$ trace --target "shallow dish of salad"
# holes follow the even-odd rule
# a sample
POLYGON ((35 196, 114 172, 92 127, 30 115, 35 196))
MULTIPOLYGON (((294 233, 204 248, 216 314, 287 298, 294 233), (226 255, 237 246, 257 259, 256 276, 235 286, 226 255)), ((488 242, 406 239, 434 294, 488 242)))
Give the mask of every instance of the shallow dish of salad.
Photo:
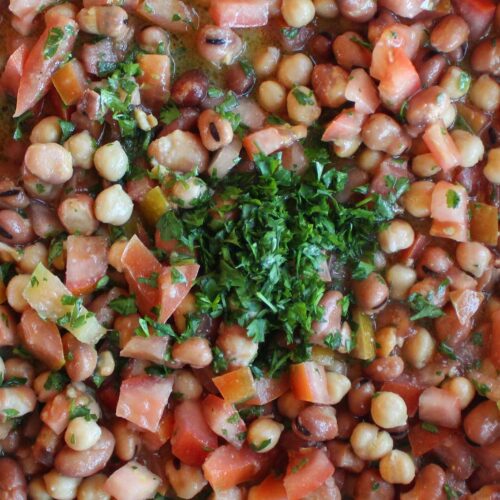
POLYGON ((500 194, 500 3, 491 0, 0 0, 0 500, 156 500, 179 499, 242 500, 500 500, 500 252, 498 247, 500 194))

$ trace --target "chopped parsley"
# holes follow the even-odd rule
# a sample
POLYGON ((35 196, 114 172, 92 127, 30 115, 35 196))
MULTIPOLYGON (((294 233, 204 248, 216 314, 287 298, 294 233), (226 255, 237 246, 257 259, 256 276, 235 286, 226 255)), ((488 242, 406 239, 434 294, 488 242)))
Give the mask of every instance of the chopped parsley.
POLYGON ((12 138, 17 141, 21 140, 24 134, 23 129, 24 122, 25 122, 34 116, 33 112, 29 110, 24 113, 18 117, 14 119, 14 124, 15 126, 12 138))
POLYGON ((373 50, 373 46, 370 42, 366 41, 363 40, 356 36, 352 36, 349 40, 359 45, 360 46, 369 50, 373 50))
POLYGON ((59 118, 59 123, 61 130, 61 141, 59 142, 63 143, 72 135, 76 128, 76 127, 72 122, 60 119, 59 118))
POLYGON ((333 350, 337 349, 341 346, 342 342, 342 337, 339 331, 334 333, 331 333, 326 336, 324 340, 324 344, 329 348, 333 350))
POLYGON ((73 36, 75 33, 73 26, 68 24, 62 29, 58 27, 54 27, 50 29, 47 39, 44 46, 43 55, 45 59, 49 59, 55 56, 59 48, 60 44, 64 39, 66 37, 73 36))
POLYGON ((97 415, 91 413, 89 407, 76 405, 72 399, 70 406, 69 413, 69 419, 72 420, 79 417, 83 417, 87 421, 93 421, 91 420, 97 421, 98 419, 97 415))
POLYGON ((272 440, 270 439, 266 439, 257 445, 251 444, 250 445, 251 449, 256 452, 259 452, 263 450, 268 447, 271 443, 272 440))
POLYGON ((443 341, 439 343, 438 350, 439 352, 448 358, 452 360, 457 360, 457 357, 455 353, 451 347, 443 341))
POLYGON ((51 372, 48 377, 44 385, 44 388, 49 391, 52 390, 59 392, 63 390, 65 386, 69 383, 69 379, 65 373, 61 372, 51 372))
POLYGON ((122 315, 128 315, 137 313, 137 308, 135 300, 135 295, 131 295, 128 297, 119 297, 110 301, 108 305, 112 310, 122 315))
POLYGON ((170 102, 160 111, 160 121, 166 125, 169 125, 181 116, 180 110, 174 102, 170 102))
POLYGON ((472 334, 471 339, 473 345, 479 346, 483 346, 483 334, 480 332, 476 332, 472 334))
POLYGON ((172 267, 171 272, 172 283, 177 284, 189 283, 185 276, 178 268, 174 267, 172 267))
POLYGON ((137 281, 140 283, 145 284, 153 288, 158 288, 158 283, 159 273, 153 271, 149 277, 139 277, 137 281))
POLYGON ((295 39, 298 35, 301 29, 297 28, 291 27, 281 28, 281 32, 285 38, 291 40, 295 39))
POLYGON ((468 92, 471 82, 471 76, 466 72, 462 70, 459 76, 457 83, 458 90, 461 92, 466 93, 468 92))
POLYGON ((460 197, 455 190, 451 189, 449 189, 446 194, 447 206, 448 208, 452 208, 454 209, 458 207, 460 203, 460 197))
POLYGON ((1 378, 0 381, 0 387, 17 387, 22 386, 26 384, 28 380, 24 377, 12 377, 2 382, 1 378))
POLYGON ((304 106, 307 105, 314 105, 315 103, 314 95, 312 89, 307 92, 306 92, 299 87, 295 87, 292 91, 292 93, 295 98, 299 104, 304 106))
POLYGON ((438 427, 436 425, 426 422, 422 422, 421 424, 421 428, 426 431, 435 434, 439 432, 439 431, 438 427))
POLYGON ((443 489, 446 495, 447 499, 447 500, 451 500, 455 498, 458 498, 462 496, 462 493, 451 487, 449 484, 445 483, 443 487, 443 489))
POLYGON ((213 358, 212 364, 212 368, 215 374, 219 374, 225 372, 228 368, 228 364, 225 358, 223 353, 219 347, 215 346, 212 350, 213 358))
POLYGON ((491 390, 491 389, 487 384, 478 382, 477 380, 473 379, 472 382, 477 392, 482 396, 486 396, 491 390))
POLYGON ((408 303, 410 306, 411 310, 415 312, 410 319, 413 321, 426 318, 437 318, 443 316, 444 314, 440 308, 432 304, 433 297, 433 293, 431 292, 428 293, 427 297, 415 292, 410 295, 408 299, 408 303))

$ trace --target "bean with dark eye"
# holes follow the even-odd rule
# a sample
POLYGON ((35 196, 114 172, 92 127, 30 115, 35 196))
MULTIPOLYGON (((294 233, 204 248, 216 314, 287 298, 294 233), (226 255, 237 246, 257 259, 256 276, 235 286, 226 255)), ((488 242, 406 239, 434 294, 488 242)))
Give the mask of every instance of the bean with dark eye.
POLYGON ((0 207, 17 209, 20 208, 26 208, 30 203, 29 199, 23 189, 15 184, 13 181, 6 179, 1 181, 0 182, 0 207))
POLYGON ((321 33, 312 37, 308 45, 310 53, 312 57, 316 63, 327 63, 333 61, 332 46, 332 39, 330 33, 321 33))
POLYGON ((423 278, 431 274, 442 274, 447 272, 453 264, 453 261, 445 250, 439 247, 431 246, 426 248, 417 263, 417 274, 419 278, 423 278))
POLYGON ((335 410, 332 406, 320 405, 310 405, 300 411, 292 426, 293 431, 300 437, 306 440, 317 441, 326 441, 334 439, 338 435, 338 430, 335 410))
POLYGON ((184 107, 196 107, 206 98, 209 82, 207 77, 202 70, 195 69, 186 72, 181 75, 172 86, 171 97, 174 102, 179 106, 184 107))
POLYGON ((255 84, 256 80, 255 72, 252 67, 244 62, 240 61, 228 67, 225 75, 226 87, 238 96, 242 96, 250 93, 255 84))
POLYGON ((242 40, 233 30, 212 25, 206 25, 198 31, 197 38, 197 48, 199 53, 204 59, 217 64, 230 64, 235 57, 240 53, 243 47, 242 40))
POLYGON ((205 110, 199 117, 198 124, 201 140, 206 149, 210 151, 215 151, 230 143, 233 139, 234 136, 231 124, 227 119, 222 118, 219 114, 212 110, 205 110))
POLYGON ((351 413, 356 416, 365 416, 370 410, 371 402, 373 395, 375 392, 375 386, 371 381, 365 378, 360 378, 353 381, 352 386, 348 394, 348 406, 351 413))
POLYGON ((366 311, 374 311, 381 308, 386 304, 389 294, 389 289, 383 277, 377 273, 371 273, 368 277, 363 280, 355 280, 353 284, 354 292, 358 306, 366 311))
POLYGON ((20 245, 28 243, 34 239, 35 237, 30 221, 24 218, 18 213, 15 210, 0 210, 0 241, 14 245, 20 245))

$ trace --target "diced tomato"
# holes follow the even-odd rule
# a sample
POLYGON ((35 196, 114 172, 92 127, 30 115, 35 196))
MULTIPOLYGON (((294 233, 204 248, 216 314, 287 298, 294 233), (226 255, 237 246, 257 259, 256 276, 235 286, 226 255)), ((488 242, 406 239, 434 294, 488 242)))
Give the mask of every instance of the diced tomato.
POLYGON ((0 305, 0 347, 11 346, 16 345, 18 341, 16 333, 16 320, 14 317, 10 308, 4 305, 0 305))
POLYGON ((203 465, 203 471, 206 478, 214 490, 219 490, 228 489, 254 478, 261 470, 263 465, 266 460, 262 455, 257 453, 246 447, 238 449, 230 445, 225 445, 218 448, 209 455, 203 465))
POLYGON ((49 90, 52 76, 73 48, 79 28, 77 23, 72 19, 61 16, 54 16, 48 24, 26 59, 18 90, 16 109, 13 117, 17 117, 33 107, 49 90), (55 34, 63 33, 62 39, 56 44, 47 44, 48 37, 55 34), (50 49, 54 45, 53 53, 50 49))
POLYGON ((404 379, 400 381, 397 379, 393 381, 385 382, 382 386, 381 390, 395 393, 401 396, 404 400, 406 404, 408 414, 411 418, 415 415, 418 408, 419 397, 423 390, 423 388, 412 384, 404 379))
POLYGON ((161 479, 142 464, 134 461, 130 461, 118 469, 110 475, 104 484, 103 489, 116 500, 146 500, 153 497, 156 491, 161 484, 161 479))
POLYGON ((121 261, 124 267, 125 277, 130 287, 136 295, 139 308, 142 314, 151 314, 152 310, 159 305, 159 288, 151 285, 158 285, 158 281, 162 268, 160 263, 135 234, 128 243, 122 255, 121 261))
POLYGON ((360 134, 363 125, 367 118, 367 115, 357 111, 353 108, 344 110, 333 119, 327 126, 321 140, 325 142, 332 141, 339 139, 351 139, 360 134))
POLYGON ((490 358, 495 366, 497 370, 500 370, 500 311, 495 311, 492 316, 492 331, 490 339, 490 358))
POLYGON ((145 18, 153 24, 161 27, 170 32, 179 33, 187 32, 196 21, 194 11, 181 0, 141 0, 139 5, 136 9, 137 14, 145 18))
POLYGON ((20 327, 18 329, 19 336, 25 348, 38 359, 45 364, 52 370, 57 371, 64 365, 65 361, 61 337, 57 327, 53 322, 45 321, 32 309, 28 308, 23 313, 21 317, 20 327))
POLYGON ((127 10, 131 10, 136 9, 139 4, 139 0, 83 0, 83 7, 88 8, 94 6, 99 6, 118 5, 127 10))
POLYGON ((392 157, 388 157, 380 163, 380 164, 376 169, 370 184, 371 191, 385 196, 391 192, 394 188, 393 181, 402 178, 409 178, 410 175, 407 167, 407 163, 405 160, 393 159, 392 157))
POLYGON ((71 402, 63 392, 55 396, 45 404, 40 414, 40 419, 54 432, 59 435, 63 433, 67 426, 69 421, 69 415, 71 402))
POLYGON ((484 294, 473 290, 459 290, 457 291, 450 292, 449 296, 455 310, 457 317, 461 324, 465 325, 470 323, 473 317, 479 309, 484 299, 484 294))
POLYGON ((160 308, 159 321, 163 323, 167 321, 187 295, 192 287, 200 268, 199 264, 188 264, 182 265, 167 267, 162 270, 159 278, 160 298, 161 304, 160 308))
POLYGON ((34 411, 37 405, 37 396, 32 388, 25 385, 22 385, 17 387, 12 387, 4 386, 0 387, 0 415, 2 415, 2 423, 8 421, 8 412, 14 413, 16 417, 21 417, 34 411))
POLYGON ((173 411, 167 410, 163 415, 160 421, 158 428, 155 432, 145 431, 141 433, 143 443, 144 443, 148 450, 154 452, 159 450, 162 446, 166 444, 171 437, 173 432, 174 422, 174 416, 173 411))
POLYGON ((218 443, 217 436, 212 431, 205 421, 202 410, 201 403, 195 400, 182 401, 174 410, 174 425, 173 434, 171 439, 172 453, 184 463, 194 466, 201 466, 211 451, 216 450, 218 443))
POLYGON ((470 230, 471 240, 487 244, 488 245, 496 245, 498 240, 499 232, 499 225, 498 221, 499 217, 498 208, 492 205, 488 205, 483 203, 475 202, 470 205, 471 216, 470 225, 470 230))
POLYGON ((450 428, 458 428, 461 423, 461 413, 460 402, 457 396, 445 390, 434 387, 429 387, 423 391, 419 398, 419 417, 421 421, 450 428))
POLYGON ((424 10, 423 6, 424 2, 420 0, 379 0, 379 7, 384 7, 390 10, 396 14, 402 17, 410 18, 414 18, 424 10))
MULTIPOLYGON (((268 115, 262 109, 257 102, 250 98, 244 97, 239 99, 238 105, 234 107, 233 112, 239 115, 242 124, 247 126, 252 131, 259 130, 265 126, 266 119, 268 115)), ((239 148, 238 151, 241 150, 241 143, 236 136, 236 140, 233 144, 234 149, 239 148)))
POLYGON ((423 135, 423 139, 437 163, 445 172, 460 165, 460 154, 455 143, 442 122, 439 122, 429 125, 423 135))
POLYGON ((269 155, 290 146, 297 141, 304 138, 307 134, 307 128, 302 125, 292 127, 278 126, 268 127, 248 135, 243 139, 243 144, 250 158, 253 159, 255 155, 261 153, 265 155, 269 155))
POLYGON ((432 427, 427 427, 420 422, 409 428, 409 440, 413 455, 417 457, 421 456, 430 451, 440 443, 451 435, 454 432, 450 429, 443 427, 436 426, 436 428, 432 427))
POLYGON ((253 376, 249 367, 242 367, 240 368, 213 378, 212 380, 224 399, 230 403, 235 404, 244 403, 256 395, 256 388, 253 376))
POLYGON ((169 344, 169 338, 167 337, 152 336, 148 337, 133 336, 126 344, 120 352, 121 357, 133 358, 143 360, 150 361, 154 363, 162 364, 169 344))
POLYGON ((453 4, 456 9, 458 14, 463 17, 469 26, 470 30, 470 36, 471 40, 476 40, 485 34, 494 17, 496 5, 494 1, 490 0, 453 0, 453 4))
POLYGON ((63 65, 56 71, 52 77, 52 82, 62 101, 67 106, 75 105, 78 102, 89 85, 89 83, 83 66, 77 59, 73 59, 63 65))
POLYGON ((95 75, 99 75, 101 72, 101 68, 112 67, 118 62, 118 55, 115 50, 112 39, 108 37, 91 44, 89 43, 83 44, 81 55, 81 61, 83 62, 86 72, 95 75))
POLYGON ((264 26, 268 24, 269 10, 269 0, 218 0, 212 3, 209 12, 210 16, 218 26, 233 28, 246 28, 264 26))
POLYGON ((449 183, 445 181, 439 181, 433 190, 431 202, 431 216, 433 223, 430 232, 431 235, 452 239, 458 241, 467 241, 468 237, 467 231, 468 219, 468 196, 466 190, 462 186, 449 183))
POLYGON ((0 80, 0 84, 5 91, 12 96, 17 96, 24 65, 28 56, 30 45, 26 40, 9 56, 0 80))
POLYGON ((265 376, 259 378, 254 381, 256 390, 256 395, 247 401, 246 401, 245 405, 253 406, 254 405, 262 406, 271 402, 277 399, 290 389, 290 384, 289 375, 285 372, 277 378, 265 376))
POLYGON ((97 283, 106 273, 108 265, 108 253, 107 238, 99 236, 82 236, 70 235, 67 239, 66 285, 71 292, 76 295, 81 295, 93 291, 97 283))
POLYGON ((283 477, 279 477, 272 473, 264 479, 261 483, 251 488, 248 493, 248 500, 288 500, 286 491, 284 486, 283 477))
POLYGON ((159 423, 169 399, 172 390, 173 382, 173 375, 165 378, 153 376, 141 375, 128 378, 121 383, 119 400, 117 406, 116 415, 125 419, 135 424, 144 429, 154 432, 158 429, 159 423))
POLYGON ((290 382, 291 388, 296 398, 303 401, 320 404, 329 404, 330 400, 327 387, 326 375, 324 367, 312 361, 309 361, 298 364, 292 364, 290 367, 290 382))
POLYGON ((289 500, 299 500, 321 487, 335 471, 335 469, 324 451, 314 448, 304 448, 297 451, 289 451, 289 461, 286 474, 284 480, 284 486, 289 500))
POLYGON ((160 109, 166 102, 170 96, 171 61, 169 55, 155 54, 143 54, 138 56, 137 60, 141 69, 141 73, 137 78, 140 88, 141 100, 147 106, 156 111, 160 109))
POLYGON ((22 18, 28 16, 34 17, 37 14, 50 6, 58 3, 58 0, 10 0, 9 5, 9 9, 16 17, 22 18))
POLYGON ((345 97, 346 99, 355 103, 355 110, 360 113, 369 114, 374 113, 380 104, 380 100, 377 87, 372 79, 364 69, 360 68, 357 68, 351 71, 345 91, 345 97))

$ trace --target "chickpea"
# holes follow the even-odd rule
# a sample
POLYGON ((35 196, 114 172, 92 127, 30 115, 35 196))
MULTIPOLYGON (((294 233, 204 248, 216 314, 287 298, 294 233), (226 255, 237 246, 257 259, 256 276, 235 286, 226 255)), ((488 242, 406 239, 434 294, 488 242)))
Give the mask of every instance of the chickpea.
POLYGON ((182 463, 177 468, 172 459, 171 459, 166 462, 165 469, 166 476, 170 484, 179 498, 190 499, 197 495, 205 486, 208 483, 203 474, 201 467, 192 466, 182 463))
POLYGON ((439 86, 444 89, 449 97, 454 100, 464 97, 468 92, 470 87, 471 81, 470 75, 459 67, 455 66, 450 66, 443 75, 440 81, 439 86))
POLYGON ((410 455, 399 450, 393 450, 389 453, 381 458, 379 465, 380 474, 384 480, 391 484, 408 484, 412 482, 415 476, 415 465, 410 455))
POLYGON ((123 461, 129 461, 135 456, 139 441, 139 437, 130 427, 126 420, 118 419, 112 423, 112 431, 116 444, 115 449, 115 453, 118 458, 123 461))
POLYGON ((291 420, 295 419, 298 415, 302 409, 306 407, 306 403, 303 401, 297 399, 294 395, 292 391, 289 391, 284 394, 278 398, 277 404, 280 414, 291 420))
POLYGON ((450 103, 450 104, 446 109, 443 114, 442 120, 444 125, 447 129, 451 127, 455 122, 458 112, 456 106, 452 103, 450 103))
POLYGON ((391 298, 398 300, 405 300, 407 297, 409 289, 415 284, 417 277, 415 270, 410 267, 399 264, 395 264, 387 270, 386 279, 389 286, 389 294, 391 298))
POLYGON ((310 58, 306 54, 301 53, 285 56, 280 61, 277 72, 277 78, 279 82, 288 89, 291 89, 295 86, 307 86, 310 82, 313 69, 313 64, 310 58))
POLYGON ((351 446, 358 457, 364 460, 378 460, 390 453, 393 447, 393 441, 389 433, 385 431, 381 431, 376 425, 368 423, 362 422, 357 424, 352 433, 350 440, 351 446))
POLYGON ((348 394, 348 406, 351 413, 356 416, 365 416, 369 411, 372 397, 375 392, 374 384, 369 380, 360 378, 353 381, 351 389, 348 394))
POLYGON ((279 113, 284 110, 286 103, 286 89, 279 83, 272 80, 268 80, 261 83, 259 87, 257 96, 259 103, 264 110, 270 113, 279 113))
POLYGON ((28 304, 23 296, 24 289, 30 281, 31 277, 29 274, 18 274, 12 278, 9 282, 7 286, 6 293, 8 303, 16 312, 20 313, 28 308, 28 304))
POLYGON ((360 147, 362 142, 360 136, 356 136, 349 139, 338 139, 334 141, 333 145, 333 149, 336 156, 340 158, 349 158, 353 156, 360 147))
POLYGON ((143 51, 154 54, 166 53, 169 45, 169 34, 157 26, 147 26, 138 33, 137 38, 138 43, 143 51))
POLYGON ((97 364, 96 366, 97 374, 103 377, 107 377, 113 374, 115 367, 115 360, 110 350, 104 350, 98 354, 97 364))
POLYGON ((443 383, 441 387, 456 396, 460 402, 460 406, 463 411, 470 403, 471 403, 475 396, 475 389, 473 385, 467 378, 458 376, 447 380, 443 383))
POLYGON ((418 369, 424 368, 429 362, 433 356, 435 351, 435 341, 429 331, 424 328, 419 327, 413 336, 407 338, 403 346, 402 354, 406 362, 418 369))
POLYGON ((57 500, 71 500, 75 498, 77 494, 77 490, 82 480, 81 478, 70 477, 61 474, 54 469, 44 475, 43 477, 47 491, 51 497, 57 500))
POLYGON ((307 25, 314 19, 315 13, 315 6, 311 0, 282 0, 281 13, 286 23, 291 27, 300 28, 307 25))
POLYGON ((348 393, 351 387, 351 382, 348 377, 339 373, 333 372, 327 372, 326 375, 328 393, 331 404, 335 405, 341 401, 348 393))
POLYGON ((85 130, 71 136, 64 144, 65 149, 69 151, 72 157, 73 166, 85 169, 90 169, 93 164, 93 159, 96 148, 96 142, 87 130, 85 130))
POLYGON ((129 165, 128 158, 119 141, 114 141, 98 148, 94 155, 94 164, 100 176, 109 181, 115 182, 121 179, 127 172, 129 165))
POLYGON ((83 417, 77 417, 70 421, 65 432, 65 442, 68 447, 76 451, 83 451, 88 449, 95 445, 101 436, 101 429, 95 421, 91 420, 87 420, 83 417))
POLYGON ((492 78, 486 74, 482 74, 472 85, 469 93, 469 97, 473 105, 486 112, 494 112, 500 105, 500 85, 492 78))
POLYGON ((415 236, 412 226, 407 222, 399 219, 395 219, 389 223, 388 227, 379 232, 378 239, 382 250, 388 254, 395 253, 408 248, 413 244, 415 236))
POLYGON ((288 114, 292 121, 298 124, 302 124, 308 126, 312 125, 313 122, 318 119, 321 114, 321 108, 317 103, 316 98, 312 90, 304 86, 298 86, 290 91, 287 97, 287 108, 288 114))
POLYGON ((272 46, 268 46, 260 49, 254 56, 252 63, 253 63, 253 67, 257 77, 261 79, 267 78, 274 74, 278 67, 278 63, 280 59, 281 54, 279 48, 272 46))
POLYGON ((231 367, 235 368, 247 366, 254 360, 257 355, 258 349, 258 345, 249 338, 245 329, 237 325, 227 325, 223 323, 220 328, 216 343, 223 353, 225 358, 231 367))
POLYGON ((490 267, 492 258, 491 252, 489 250, 486 246, 478 242, 462 242, 457 246, 456 255, 457 261, 460 267, 466 272, 478 278, 482 276, 486 270, 490 267))
POLYGON ((365 0, 361 1, 357 0, 337 0, 339 10, 343 17, 351 21, 359 23, 365 23, 371 20, 375 15, 377 11, 377 2, 374 0, 365 0))
POLYGON ((441 19, 432 30, 430 37, 430 42, 433 47, 440 52, 448 53, 457 49, 466 42, 469 36, 470 30, 468 25, 462 17, 451 14, 441 19))
POLYGON ((41 242, 37 242, 25 247, 21 259, 18 263, 18 266, 23 273, 30 274, 33 272, 38 263, 43 263, 46 267, 48 264, 48 250, 45 244, 41 242))
POLYGON ((84 478, 78 489, 77 496, 77 500, 110 500, 111 496, 106 492, 104 488, 104 484, 107 480, 107 476, 103 474, 99 473, 89 477, 84 478))
POLYGON ((397 344, 397 333, 396 328, 391 326, 387 326, 382 328, 378 330, 375 335, 376 351, 377 356, 382 357, 386 357, 390 356, 397 344))
POLYGON ((57 143, 60 141, 62 133, 60 123, 60 119, 56 116, 48 116, 39 121, 33 128, 30 137, 30 141, 32 144, 41 143, 57 143))
POLYGON ((211 109, 207 109, 201 113, 198 119, 198 126, 203 146, 209 151, 215 151, 231 143, 234 136, 232 127, 230 122, 211 109))
POLYGON ((389 293, 389 289, 384 279, 380 274, 373 272, 366 278, 362 280, 354 280, 353 287, 357 305, 364 311, 373 311, 382 307, 387 301, 389 293))
POLYGON ((96 35, 107 36, 119 39, 124 38, 128 30, 128 14, 124 9, 118 6, 110 5, 112 6, 99 6, 81 9, 77 15, 77 20, 82 30, 88 33, 96 35))
POLYGON ((121 239, 114 242, 111 246, 108 252, 108 260, 109 264, 115 268, 119 272, 123 272, 123 265, 121 259, 123 253, 129 241, 121 239))
POLYGON ((466 131, 457 129, 452 131, 451 135, 460 153, 460 165, 465 168, 473 167, 483 158, 485 150, 482 140, 477 136, 466 131))
POLYGON ((206 192, 208 188, 204 181, 197 177, 191 177, 187 179, 178 181, 171 187, 171 194, 174 202, 181 207, 186 208, 190 208, 196 205, 196 203, 206 192))
POLYGON ((33 144, 28 147, 24 159, 25 164, 27 169, 41 180, 50 184, 62 184, 68 181, 73 175, 72 155, 62 146, 56 143, 47 143, 45 144, 33 144))
POLYGON ((206 25, 197 31, 197 48, 200 55, 205 59, 216 64, 230 64, 239 54, 243 48, 243 43, 239 36, 231 29, 210 25, 206 25))
POLYGON ((283 425, 268 417, 260 417, 253 421, 252 421, 248 428, 247 437, 247 441, 250 447, 258 453, 267 453, 276 446, 284 429, 283 425))
POLYGON ((94 199, 87 194, 79 193, 64 199, 59 206, 57 212, 59 219, 66 230, 71 234, 79 234, 89 236, 93 234, 99 227, 99 223, 94 216, 94 199))
POLYGON ((327 19, 333 19, 337 17, 339 13, 339 10, 337 5, 336 0, 313 0, 315 8, 316 14, 320 17, 327 19))
POLYGON ((431 205, 432 193, 435 186, 433 182, 429 181, 418 181, 411 184, 409 190, 402 196, 402 204, 408 213, 417 218, 429 217, 431 213, 431 205))
POLYGON ((434 175, 441 171, 441 167, 439 166, 431 153, 424 153, 413 157, 412 162, 411 168, 413 173, 419 177, 429 177, 434 175))
POLYGON ((389 429, 406 425, 408 417, 406 404, 403 398, 396 393, 383 391, 374 394, 371 404, 371 415, 374 422, 380 427, 387 429, 389 429))
POLYGON ((175 375, 173 387, 173 391, 177 394, 181 395, 183 400, 195 400, 200 398, 203 392, 203 388, 201 384, 192 372, 187 370, 182 369, 180 370, 176 370, 174 375, 175 375))
POLYGON ((174 360, 182 363, 191 365, 194 368, 203 368, 209 365, 212 361, 213 357, 209 342, 206 338, 196 337, 191 337, 185 341, 174 345, 172 349, 172 356, 174 360))
POLYGON ((31 480, 28 486, 28 492, 30 500, 52 500, 52 498, 47 492, 44 481, 42 477, 38 477, 31 480))
POLYGON ((383 160, 385 156, 382 152, 372 150, 368 148, 364 148, 357 157, 357 166, 362 170, 367 173, 374 172, 376 168, 380 165, 383 160))
POLYGON ((496 184, 500 184, 500 148, 492 148, 488 153, 488 159, 483 172, 485 176, 491 183, 496 184))
POLYGON ((116 226, 120 226, 126 223, 130 218, 132 214, 134 205, 130 197, 118 183, 105 189, 99 193, 95 201, 95 215, 98 221, 116 226))
POLYGON ((361 137, 365 145, 372 150, 382 151, 393 156, 400 156, 404 151, 410 147, 411 141, 400 125, 391 117, 382 113, 376 113, 369 116, 362 128, 361 137))

